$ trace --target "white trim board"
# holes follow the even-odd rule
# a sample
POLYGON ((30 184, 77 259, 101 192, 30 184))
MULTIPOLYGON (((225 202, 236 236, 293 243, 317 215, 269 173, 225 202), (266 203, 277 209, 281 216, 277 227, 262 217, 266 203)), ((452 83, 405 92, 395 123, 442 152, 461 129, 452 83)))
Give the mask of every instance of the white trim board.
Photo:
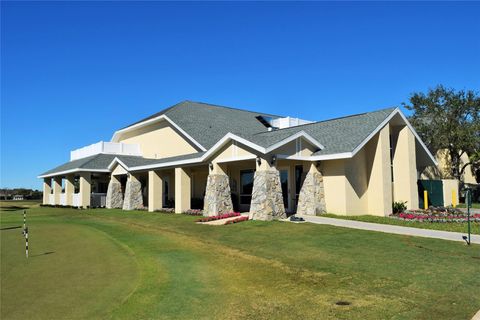
POLYGON ((39 178, 45 178, 52 177, 60 175, 63 175, 71 173, 80 172, 91 172, 108 173, 111 171, 107 169, 97 169, 79 168, 75 168, 73 169, 66 170, 64 171, 56 172, 48 174, 40 175, 36 177, 39 178))

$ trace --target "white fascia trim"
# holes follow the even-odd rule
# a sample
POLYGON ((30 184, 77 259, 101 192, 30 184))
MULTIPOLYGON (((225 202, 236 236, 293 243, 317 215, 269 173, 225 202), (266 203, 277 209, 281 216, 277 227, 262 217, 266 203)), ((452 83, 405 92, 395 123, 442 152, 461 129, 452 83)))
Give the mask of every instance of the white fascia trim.
POLYGON ((408 127, 413 133, 416 138, 422 147, 423 147, 427 154, 436 166, 438 166, 438 163, 435 158, 431 153, 427 147, 421 139, 416 131, 402 112, 397 108, 400 115, 405 122, 408 127))
POLYGON ((306 161, 315 161, 330 160, 343 159, 352 158, 352 153, 350 152, 346 152, 344 153, 340 153, 324 155, 312 156, 308 156, 286 155, 277 155, 278 160, 279 159, 295 160, 306 161))
POLYGON ((283 140, 282 140, 266 149, 266 153, 268 153, 292 141, 298 138, 302 137, 306 139, 307 141, 316 146, 321 150, 325 149, 325 147, 315 139, 308 134, 304 131, 302 130, 291 136, 283 140))
POLYGON ((113 171, 112 170, 114 166, 114 165, 118 163, 120 165, 129 172, 128 168, 129 167, 125 165, 119 158, 115 157, 112 161, 108 166, 109 167, 107 167, 109 171, 113 171))
POLYGON ((245 155, 247 156, 243 156, 228 158, 222 159, 215 161, 218 163, 224 163, 237 161, 252 160, 256 159, 258 157, 255 155, 245 155))
POLYGON ((112 137, 111 141, 113 142, 117 142, 119 135, 126 132, 139 128, 146 126, 159 121, 164 120, 168 122, 174 127, 183 135, 199 148, 203 151, 207 151, 206 150, 203 146, 187 133, 167 116, 165 115, 160 115, 160 116, 150 119, 123 129, 116 131, 112 137))
POLYGON ((135 171, 151 169, 158 169, 166 167, 174 166, 179 165, 193 164, 202 162, 201 158, 194 158, 196 159, 182 160, 175 161, 169 162, 164 162, 166 163, 148 165, 132 167, 127 170, 131 171, 135 171))
POLYGON ((94 169, 78 168, 74 168, 76 169, 71 169, 63 171, 53 173, 44 175, 40 175, 36 177, 39 178, 45 178, 52 177, 60 175, 63 175, 71 173, 80 172, 94 172, 107 173, 111 171, 104 169, 94 169))
POLYGON ((404 115, 399 108, 396 108, 379 126, 367 136, 367 138, 362 141, 362 143, 357 146, 352 152, 352 157, 356 155, 365 145, 367 143, 387 124, 388 124, 395 115, 399 114, 407 126, 413 133, 416 138, 427 153, 427 154, 435 165, 439 164, 438 163, 420 138, 415 130, 404 115))
MULTIPOLYGON (((313 144, 322 149, 325 148, 319 142, 314 139, 304 131, 300 131, 294 135, 287 138, 268 148, 262 147, 232 133, 228 133, 213 146, 201 157, 187 160, 181 160, 170 162, 127 168, 130 170, 142 170, 176 166, 176 165, 193 164, 203 162, 227 143, 231 140, 241 143, 263 154, 267 154, 273 150, 300 137, 303 137, 313 144)), ((257 158, 249 155, 247 158, 239 157, 228 159, 230 161, 247 160, 257 158)), ((218 162, 225 162, 227 161, 221 160, 218 162)), ((308 158, 304 159, 308 161, 308 158)))

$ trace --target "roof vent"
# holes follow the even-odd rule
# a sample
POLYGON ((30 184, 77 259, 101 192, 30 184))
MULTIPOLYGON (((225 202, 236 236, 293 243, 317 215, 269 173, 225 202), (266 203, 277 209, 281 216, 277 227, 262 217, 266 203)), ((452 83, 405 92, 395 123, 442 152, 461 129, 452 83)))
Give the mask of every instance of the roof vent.
POLYGON ((314 121, 303 120, 303 119, 288 117, 284 117, 286 118, 280 118, 272 119, 269 121, 271 126, 277 128, 281 129, 298 126, 301 125, 312 123, 314 121))

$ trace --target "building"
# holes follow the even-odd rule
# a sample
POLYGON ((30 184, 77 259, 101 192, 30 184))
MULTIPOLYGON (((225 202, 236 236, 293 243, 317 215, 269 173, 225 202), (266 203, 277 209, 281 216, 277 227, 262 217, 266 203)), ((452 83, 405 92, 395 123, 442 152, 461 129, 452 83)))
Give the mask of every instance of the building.
POLYGON ((24 200, 24 196, 22 195, 14 195, 12 199, 13 200, 19 201, 23 201, 24 200))
POLYGON ((316 122, 189 101, 184 101, 115 132, 110 142, 100 142, 71 152, 70 161, 40 175, 44 180, 44 203, 87 207, 104 205, 108 208, 138 209, 145 207, 151 212, 172 206, 178 214, 193 208, 203 208, 205 216, 236 210, 249 213, 253 219, 268 220, 285 216, 290 213, 317 214, 324 212, 348 215, 369 214, 383 216, 391 214, 392 201, 406 201, 409 208, 418 208, 417 177, 427 166, 437 165, 434 159, 400 109, 392 108, 323 121, 316 122))

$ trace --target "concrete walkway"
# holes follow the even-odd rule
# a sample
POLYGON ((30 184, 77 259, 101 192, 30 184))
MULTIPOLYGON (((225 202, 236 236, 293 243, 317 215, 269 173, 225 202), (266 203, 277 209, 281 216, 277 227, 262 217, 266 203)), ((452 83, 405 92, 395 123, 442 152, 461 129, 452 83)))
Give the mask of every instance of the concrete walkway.
MULTIPOLYGON (((298 217, 302 217, 308 222, 318 224, 323 224, 349 228, 373 231, 395 234, 422 237, 433 238, 454 241, 465 242, 461 237, 466 234, 455 232, 442 231, 436 230, 424 229, 391 225, 373 223, 350 220, 304 215, 295 215, 298 217)), ((471 243, 480 244, 480 235, 475 235, 471 234, 471 243)))

